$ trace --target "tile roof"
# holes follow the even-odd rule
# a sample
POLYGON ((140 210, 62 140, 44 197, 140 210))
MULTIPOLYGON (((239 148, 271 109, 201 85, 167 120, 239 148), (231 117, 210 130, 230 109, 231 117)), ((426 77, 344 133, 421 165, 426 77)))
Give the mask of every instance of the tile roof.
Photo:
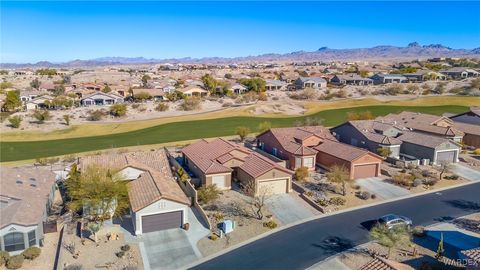
POLYGON ((480 136, 480 126, 478 125, 471 124, 460 122, 454 122, 453 126, 457 129, 461 131, 466 134, 469 134, 476 135, 480 136))
POLYGON ((413 268, 408 265, 394 261, 385 259, 380 257, 376 257, 360 268, 359 270, 414 270, 414 268, 413 268))
POLYGON ((415 112, 404 111, 397 114, 389 114, 383 117, 376 118, 378 120, 382 119, 388 122, 396 121, 397 124, 401 126, 408 126, 408 124, 416 123, 420 123, 429 125, 433 125, 437 122, 441 120, 452 121, 445 117, 436 115, 426 114, 415 112))
POLYGON ((277 169, 283 171, 292 175, 293 172, 277 164, 268 158, 256 152, 252 152, 250 155, 245 158, 245 162, 239 167, 241 169, 254 178, 258 178, 269 171, 273 169, 277 169))
POLYGON ((387 130, 389 128, 395 128, 401 130, 396 126, 391 124, 383 123, 379 121, 369 120, 357 120, 353 121, 348 121, 349 124, 354 127, 366 137, 370 141, 385 145, 397 145, 402 144, 400 140, 396 138, 383 135, 383 131, 387 130))
POLYGON ((327 128, 320 126, 307 126, 303 127, 274 128, 270 129, 270 131, 272 134, 287 152, 296 155, 315 155, 316 151, 307 146, 302 145, 301 141, 312 136, 317 136, 323 140, 327 139, 336 140, 327 128))
POLYGON ((151 204, 163 198, 185 204, 190 205, 190 200, 182 190, 176 181, 171 170, 167 155, 165 149, 159 149, 154 151, 137 152, 117 154, 110 154, 91 156, 81 158, 79 166, 80 169, 88 167, 93 165, 103 167, 111 168, 114 170, 121 170, 128 167, 132 167, 144 171, 138 178, 128 183, 128 191, 131 207, 133 211, 138 211, 151 204))
POLYGON ((450 143, 457 146, 458 148, 458 144, 454 142, 447 139, 442 138, 428 135, 414 132, 410 132, 406 131, 397 138, 403 142, 406 142, 414 144, 428 147, 433 148, 435 148, 444 143, 450 143))
POLYGON ((49 195, 55 182, 56 176, 53 172, 47 169, 39 167, 33 168, 19 168, 0 167, 0 199, 2 203, 6 202, 6 206, 0 206, 0 229, 10 224, 16 224, 28 226, 37 224, 41 221, 45 211, 49 195))
MULTIPOLYGON (((324 142, 313 148, 316 150, 339 158, 350 162, 355 160, 358 158, 368 154, 376 155, 366 150, 346 144, 335 141, 329 140, 325 140, 324 142)), ((382 158, 378 156, 379 160, 382 158)))

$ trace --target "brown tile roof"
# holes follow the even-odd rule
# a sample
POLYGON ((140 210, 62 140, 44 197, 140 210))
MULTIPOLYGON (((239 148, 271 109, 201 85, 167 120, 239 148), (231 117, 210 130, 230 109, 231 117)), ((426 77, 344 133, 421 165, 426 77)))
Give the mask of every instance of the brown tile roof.
POLYGON ((268 158, 256 152, 252 152, 250 155, 245 158, 245 161, 239 168, 254 178, 257 178, 268 172, 273 169, 277 169, 293 175, 293 172, 277 164, 268 158))
POLYGON ((8 203, 0 208, 0 229, 10 224, 16 224, 28 226, 37 224, 42 220, 48 200, 49 195, 55 182, 56 173, 44 168, 24 168, 20 167, 16 168, 0 167, 0 201, 8 203))
POLYGON ((380 144, 389 145, 398 145, 402 142, 396 138, 383 135, 383 131, 387 130, 389 128, 395 128, 400 130, 402 129, 392 124, 386 123, 380 121, 370 120, 356 120, 347 122, 354 127, 360 132, 369 140, 380 144))
POLYGON ((379 257, 373 259, 359 269, 360 270, 414 270, 414 268, 413 268, 408 265, 391 260, 389 260, 379 257))
POLYGON ((309 147, 302 145, 302 141, 312 136, 316 136, 322 139, 327 139, 336 140, 327 128, 320 126, 307 126, 305 127, 299 127, 277 128, 273 128, 269 130, 286 151, 292 154, 297 155, 315 155, 316 151, 313 150, 309 147))
POLYGON ((233 158, 230 152, 237 150, 247 153, 251 152, 244 147, 220 138, 214 140, 209 142, 205 140, 200 140, 183 148, 182 153, 187 157, 205 174, 221 173, 226 172, 230 172, 233 170, 227 166, 221 165, 233 158))
POLYGON ((441 135, 448 136, 462 136, 465 134, 464 133, 456 128, 450 127, 445 127, 432 125, 428 125, 421 123, 408 123, 408 128, 419 131, 441 135))
POLYGON ((383 117, 376 118, 377 120, 382 119, 386 121, 395 121, 399 125, 408 127, 409 124, 415 123, 420 124, 418 123, 429 125, 433 125, 439 121, 444 120, 452 122, 449 118, 441 116, 426 114, 415 112, 404 111, 397 114, 389 114, 383 117))
POLYGON ((407 131, 398 137, 398 139, 404 142, 406 142, 427 147, 434 148, 438 147, 440 144, 448 142, 459 147, 457 143, 454 142, 447 139, 442 138, 428 135, 414 132, 409 132, 407 131))
POLYGON ((476 265, 476 266, 480 266, 480 246, 479 248, 475 248, 467 250, 461 251, 461 253, 473 261, 476 265))
POLYGON ((480 136, 480 126, 472 124, 470 124, 459 122, 454 122, 453 126, 457 129, 461 131, 466 134, 469 134, 476 135, 480 136))
POLYGON ((324 142, 313 148, 316 150, 339 158, 350 162, 355 160, 367 154, 370 154, 376 156, 381 160, 382 158, 366 150, 346 144, 335 141, 329 140, 325 140, 324 142))
POLYGON ((128 167, 132 167, 144 171, 138 178, 128 183, 128 190, 130 202, 133 211, 138 211, 151 204, 163 198, 188 205, 191 204, 190 200, 184 193, 174 178, 168 160, 166 152, 163 148, 153 151, 135 152, 129 153, 100 155, 84 157, 80 159, 80 169, 85 168, 92 165, 110 168, 113 170, 120 170, 128 167))

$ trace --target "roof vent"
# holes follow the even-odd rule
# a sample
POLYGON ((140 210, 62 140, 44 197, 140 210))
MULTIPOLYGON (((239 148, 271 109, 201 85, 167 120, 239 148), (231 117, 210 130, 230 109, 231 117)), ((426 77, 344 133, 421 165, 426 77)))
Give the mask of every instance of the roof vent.
POLYGON ((18 180, 17 179, 16 184, 20 185, 24 183, 20 180, 18 180))

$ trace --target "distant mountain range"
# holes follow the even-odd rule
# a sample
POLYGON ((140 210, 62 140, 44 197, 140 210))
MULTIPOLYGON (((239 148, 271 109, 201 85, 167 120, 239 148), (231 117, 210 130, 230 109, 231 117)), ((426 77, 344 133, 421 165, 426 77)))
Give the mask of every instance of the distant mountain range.
POLYGON ((465 49, 455 49, 438 44, 422 45, 416 42, 412 42, 405 47, 392 46, 386 45, 369 48, 343 49, 331 49, 326 47, 322 47, 315 51, 298 51, 284 54, 272 53, 252 56, 228 58, 220 57, 192 58, 188 57, 175 59, 158 59, 139 57, 105 57, 88 60, 77 60, 61 63, 52 63, 47 61, 43 61, 35 63, 4 63, 0 64, 2 68, 37 68, 41 67, 74 68, 103 66, 116 65, 134 65, 149 64, 172 63, 225 64, 247 62, 295 61, 305 61, 362 60, 405 59, 403 60, 432 57, 480 57, 480 47, 471 50, 465 49))

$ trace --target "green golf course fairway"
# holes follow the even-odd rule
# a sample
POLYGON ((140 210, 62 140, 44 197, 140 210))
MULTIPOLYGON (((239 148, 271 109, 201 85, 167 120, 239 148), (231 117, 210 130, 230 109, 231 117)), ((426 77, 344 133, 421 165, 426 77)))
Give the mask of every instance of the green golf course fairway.
POLYGON ((469 107, 452 105, 442 106, 395 106, 382 105, 378 106, 365 106, 328 110, 305 116, 297 117, 272 118, 254 117, 232 117, 213 119, 169 123, 134 131, 109 135, 42 141, 0 142, 0 162, 4 162, 24 160, 62 155, 120 147, 166 143, 204 138, 234 135, 237 126, 247 126, 255 133, 260 122, 269 121, 273 127, 283 127, 292 126, 297 121, 301 121, 307 117, 311 117, 324 119, 323 125, 328 127, 337 125, 346 121, 347 112, 360 112, 369 111, 376 116, 385 115, 389 113, 397 113, 405 110, 440 115, 446 112, 453 113, 460 113, 468 111, 469 107))

